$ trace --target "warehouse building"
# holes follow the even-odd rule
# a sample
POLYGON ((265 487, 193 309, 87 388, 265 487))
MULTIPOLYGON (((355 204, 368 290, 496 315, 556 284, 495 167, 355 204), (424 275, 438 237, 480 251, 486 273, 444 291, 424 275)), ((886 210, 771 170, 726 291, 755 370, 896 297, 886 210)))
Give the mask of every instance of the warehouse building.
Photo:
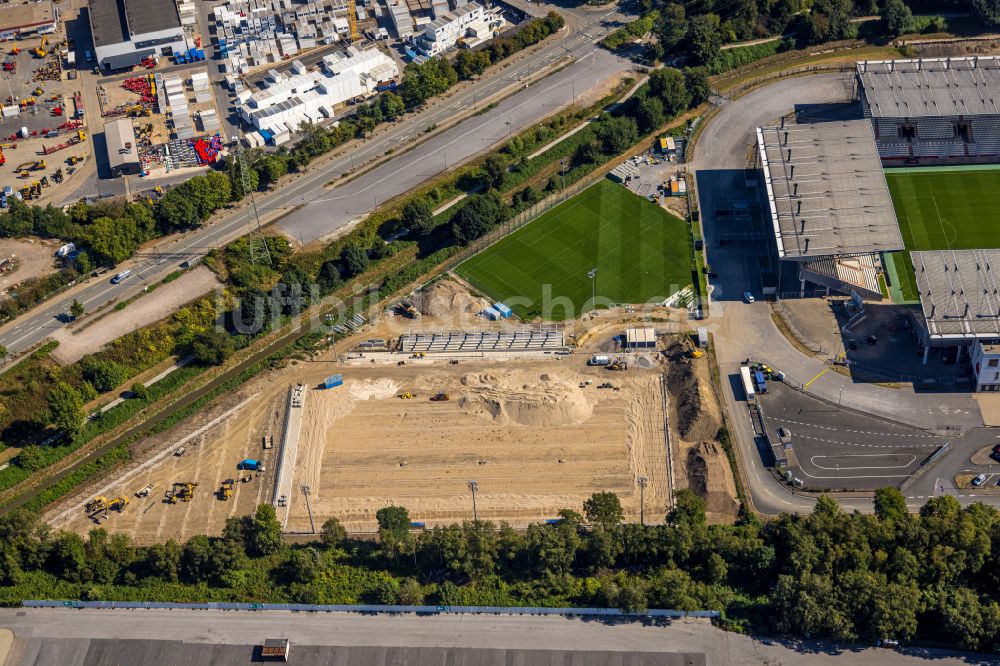
POLYGON ((294 61, 288 74, 272 70, 264 82, 265 88, 257 92, 243 91, 237 97, 237 111, 242 119, 261 133, 273 137, 275 143, 295 132, 303 122, 316 122, 333 117, 334 107, 352 99, 367 97, 388 86, 399 76, 399 69, 394 60, 377 49, 361 50, 350 47, 344 51, 324 56, 320 70, 310 71, 299 61, 294 61))
POLYGON ((52 0, 43 0, 39 1, 24 1, 0 5, 0 39, 6 40, 35 35, 53 34, 56 30, 58 25, 58 13, 54 6, 52 0))
POLYGON ((132 120, 125 117, 105 124, 105 138, 109 167, 112 177, 117 177, 125 175, 138 175, 141 171, 141 165, 132 120))
POLYGON ((874 61, 857 62, 856 69, 858 95, 864 117, 871 118, 880 156, 887 166, 986 163, 1000 162, 1000 56, 874 61))
POLYGON ((101 67, 108 70, 129 68, 140 63, 143 58, 154 55, 168 56, 189 49, 175 0, 88 0, 88 12, 96 58, 101 67))

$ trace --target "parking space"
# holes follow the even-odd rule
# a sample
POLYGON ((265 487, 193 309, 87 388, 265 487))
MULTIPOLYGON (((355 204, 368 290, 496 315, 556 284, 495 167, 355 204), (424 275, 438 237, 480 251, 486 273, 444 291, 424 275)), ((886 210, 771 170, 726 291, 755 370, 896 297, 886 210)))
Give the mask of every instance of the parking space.
MULTIPOLYGON (((898 487, 909 477, 946 441, 942 438, 917 429, 894 424, 840 408, 790 388, 779 382, 769 383, 769 392, 758 396, 769 436, 775 441, 778 427, 788 428, 797 465, 790 468, 805 488, 865 490, 887 486, 898 487)), ((849 383, 844 390, 852 389, 849 383)))

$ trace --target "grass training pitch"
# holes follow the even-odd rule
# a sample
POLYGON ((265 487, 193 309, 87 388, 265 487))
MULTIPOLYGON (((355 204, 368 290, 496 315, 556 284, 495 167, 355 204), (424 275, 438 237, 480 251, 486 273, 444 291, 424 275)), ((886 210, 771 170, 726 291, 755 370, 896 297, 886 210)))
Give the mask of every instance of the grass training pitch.
MULTIPOLYGON (((1000 248, 1000 226, 992 223, 992 217, 1000 208, 1000 168, 993 165, 983 166, 971 165, 967 166, 929 167, 886 169, 885 173, 906 250, 982 249, 1000 248)), ((896 253, 890 257, 898 279, 897 287, 904 303, 918 300, 914 271, 907 253, 896 253)))
POLYGON ((577 317, 592 297, 592 284, 587 272, 597 267, 595 286, 598 302, 638 304, 662 300, 692 283, 691 240, 687 224, 657 205, 607 180, 602 180, 464 262, 455 271, 468 282, 491 297, 506 303, 521 317, 560 320, 577 317))

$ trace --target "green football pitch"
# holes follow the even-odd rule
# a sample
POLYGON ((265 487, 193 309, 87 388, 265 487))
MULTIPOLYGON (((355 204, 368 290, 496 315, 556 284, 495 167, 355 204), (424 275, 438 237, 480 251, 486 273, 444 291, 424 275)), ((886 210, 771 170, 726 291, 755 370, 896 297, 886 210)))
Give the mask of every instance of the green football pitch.
POLYGON ((687 224, 646 199, 634 195, 621 185, 602 180, 459 265, 455 271, 475 287, 494 299, 504 302, 524 319, 563 320, 579 316, 591 299, 592 287, 589 270, 597 268, 595 288, 599 305, 610 303, 640 304, 662 300, 692 283, 691 242, 687 224))
MULTIPOLYGON (((885 173, 906 250, 981 249, 1000 248, 1000 168, 994 165, 978 166, 930 167, 886 169, 885 173)), ((918 297, 912 264, 904 253, 893 253, 890 257, 890 274, 895 273, 898 296, 894 293, 894 300, 915 301, 918 297)))

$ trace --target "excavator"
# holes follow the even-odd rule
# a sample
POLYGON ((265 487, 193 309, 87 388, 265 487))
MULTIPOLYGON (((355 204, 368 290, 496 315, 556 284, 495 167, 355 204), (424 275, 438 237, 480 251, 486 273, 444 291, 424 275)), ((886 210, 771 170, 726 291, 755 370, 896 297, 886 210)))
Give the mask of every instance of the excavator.
POLYGON ((130 499, 126 496, 119 496, 113 500, 107 505, 106 509, 107 511, 114 510, 120 513, 129 505, 130 499))
POLYGON ((168 493, 167 497, 167 501, 172 504, 176 504, 178 501, 189 502, 193 499, 194 493, 194 489, 198 486, 198 482, 177 482, 173 484, 173 490, 168 493))
POLYGON ((450 401, 450 395, 445 392, 439 392, 430 398, 431 401, 450 401))
POLYGON ((218 493, 218 498, 223 501, 227 501, 232 497, 235 480, 231 478, 229 478, 222 483, 218 493))
POLYGON ((108 501, 106 497, 102 496, 97 496, 93 499, 85 504, 85 512, 88 514, 93 514, 105 509, 108 507, 108 501))

